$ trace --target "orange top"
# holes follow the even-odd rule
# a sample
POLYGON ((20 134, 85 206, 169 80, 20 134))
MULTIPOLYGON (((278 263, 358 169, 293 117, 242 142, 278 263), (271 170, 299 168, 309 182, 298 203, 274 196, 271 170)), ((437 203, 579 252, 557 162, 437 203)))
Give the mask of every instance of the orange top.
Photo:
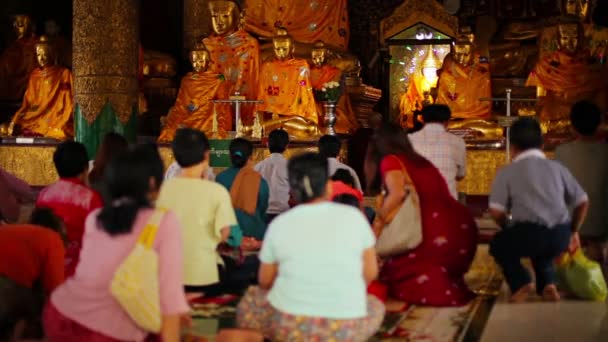
POLYGON ((438 93, 436 103, 440 104, 444 104, 450 107, 453 118, 476 119, 486 119, 490 118, 491 112, 491 101, 480 101, 480 98, 491 98, 491 86, 489 68, 485 65, 474 65, 465 67, 455 62, 448 63, 444 63, 438 82, 438 93))
POLYGON ((310 80, 310 68, 306 60, 300 59, 290 59, 282 61, 276 60, 265 63, 261 68, 258 98, 265 102, 257 106, 257 110, 288 116, 299 116, 318 124, 317 110, 310 80))
POLYGON ((59 235, 50 229, 32 225, 8 225, 0 227, 0 273, 19 284, 31 289, 38 280, 48 295, 64 281, 64 265, 65 251, 63 243, 59 235))

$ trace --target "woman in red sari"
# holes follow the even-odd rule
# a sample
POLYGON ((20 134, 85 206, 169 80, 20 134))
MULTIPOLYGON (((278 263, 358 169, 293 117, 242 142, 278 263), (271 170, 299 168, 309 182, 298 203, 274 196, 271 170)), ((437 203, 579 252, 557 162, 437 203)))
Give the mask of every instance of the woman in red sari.
POLYGON ((388 124, 377 130, 368 150, 366 164, 367 179, 371 181, 369 185, 371 190, 386 190, 386 196, 382 207, 378 208, 374 229, 378 232, 386 223, 383 219, 403 202, 406 192, 404 188, 406 181, 403 171, 407 172, 418 194, 421 216, 423 241, 417 247, 401 254, 392 256, 384 260, 379 279, 388 289, 389 296, 414 304, 434 306, 460 306, 466 304, 474 297, 464 282, 464 275, 471 265, 476 249, 478 231, 474 220, 468 209, 451 196, 446 182, 437 169, 427 160, 414 151, 405 133, 399 126, 388 124))

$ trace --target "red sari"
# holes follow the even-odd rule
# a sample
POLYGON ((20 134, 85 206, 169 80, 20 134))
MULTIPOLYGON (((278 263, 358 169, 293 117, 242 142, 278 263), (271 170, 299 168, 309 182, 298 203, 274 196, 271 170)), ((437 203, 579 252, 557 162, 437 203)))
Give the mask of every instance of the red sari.
MULTIPOLYGON (((402 156, 397 156, 403 163, 419 195, 422 222, 423 240, 418 247, 402 254, 388 258, 382 267, 379 280, 388 287, 389 296, 414 304, 434 306, 460 306, 469 302, 474 296, 467 287, 464 281, 464 274, 468 271, 476 251, 478 230, 473 217, 468 210, 451 196, 445 180, 434 166, 427 160, 412 161, 402 156)), ((387 156, 381 162, 380 169, 383 179, 390 170, 401 170, 401 166, 394 156, 387 156)))

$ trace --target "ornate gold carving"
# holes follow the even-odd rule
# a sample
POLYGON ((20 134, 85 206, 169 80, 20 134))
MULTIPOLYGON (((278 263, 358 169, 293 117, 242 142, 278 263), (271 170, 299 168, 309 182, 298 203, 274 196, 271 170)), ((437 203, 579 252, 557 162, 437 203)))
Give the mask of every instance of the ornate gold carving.
POLYGON ((457 17, 448 14, 442 5, 438 2, 434 0, 406 0, 398 7, 394 11, 390 16, 382 20, 380 25, 381 37, 383 41, 408 28, 420 22, 425 24, 451 37, 456 37, 457 33, 458 21, 457 17))
POLYGON ((183 23, 183 39, 185 51, 190 51, 195 47, 196 43, 201 41, 203 36, 204 37, 208 36, 211 32, 211 16, 208 7, 210 0, 184 0, 183 23))
POLYGON ((105 104, 109 101, 121 122, 126 123, 131 116, 133 109, 137 104, 138 96, 138 47, 139 41, 138 1, 109 0, 104 2, 96 1, 75 1, 73 12, 74 31, 73 36, 73 66, 75 101, 80 107, 83 115, 88 122, 93 122, 105 104))

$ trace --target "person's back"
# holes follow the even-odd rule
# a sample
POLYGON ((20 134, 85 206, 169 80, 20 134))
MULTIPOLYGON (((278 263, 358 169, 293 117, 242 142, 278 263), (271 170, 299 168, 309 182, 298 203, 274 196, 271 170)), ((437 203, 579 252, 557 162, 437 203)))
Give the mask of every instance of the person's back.
POLYGON ((85 219, 91 211, 102 206, 101 196, 95 191, 87 186, 85 182, 88 168, 88 157, 84 145, 71 141, 62 143, 58 146, 53 156, 54 163, 60 178, 57 182, 48 186, 41 191, 36 202, 36 207, 49 208, 64 222, 67 234, 68 246, 66 253, 66 277, 72 274, 78 262, 85 219))
POLYGON ((269 135, 268 147, 271 155, 257 164, 254 168, 255 171, 259 172, 268 184, 270 190, 267 213, 267 221, 271 221, 273 218, 289 209, 289 187, 287 171, 287 159, 282 155, 286 150, 289 143, 289 136, 286 131, 279 129, 275 129, 269 135))
POLYGON ((351 175, 354 181, 354 188, 360 191, 363 191, 362 185, 358 176, 354 169, 338 160, 338 158, 341 148, 341 142, 339 138, 335 136, 329 135, 325 135, 320 138, 318 142, 318 146, 319 154, 324 157, 328 159, 328 171, 330 177, 334 175, 337 170, 343 169, 348 171, 351 175))
POLYGON ((415 150, 421 155, 430 161, 440 172, 447 183, 451 194, 454 198, 458 198, 457 189, 457 180, 464 178, 466 171, 466 147, 463 139, 446 131, 445 123, 449 120, 451 114, 449 108, 443 105, 432 105, 424 108, 423 115, 425 118, 425 125, 422 130, 412 133, 409 138, 415 150))

